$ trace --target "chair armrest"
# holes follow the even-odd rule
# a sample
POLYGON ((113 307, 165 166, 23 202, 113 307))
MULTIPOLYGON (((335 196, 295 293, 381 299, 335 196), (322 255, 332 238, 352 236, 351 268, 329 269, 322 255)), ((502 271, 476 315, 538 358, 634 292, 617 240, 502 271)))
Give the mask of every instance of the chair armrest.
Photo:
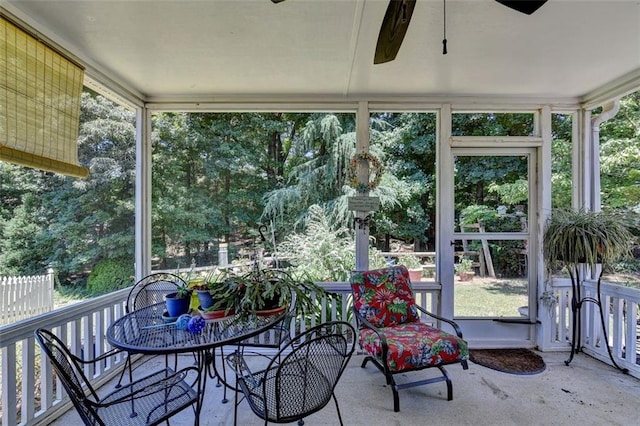
POLYGON ((456 322, 452 320, 438 315, 430 312, 421 307, 417 305, 414 306, 421 312, 439 321, 440 321, 444 322, 448 324, 454 329, 456 334, 459 338, 463 338, 462 330, 456 322))
POLYGON ((384 331, 379 328, 375 326, 365 318, 359 314, 355 307, 353 307, 354 314, 357 320, 359 328, 366 328, 372 330, 377 335, 380 340, 384 358, 388 351, 388 346, 386 337, 384 331))
POLYGON ((69 354, 73 359, 79 363, 84 364, 94 364, 99 362, 116 354, 123 352, 122 350, 115 348, 112 349, 95 358, 91 359, 83 359, 73 354, 69 354))

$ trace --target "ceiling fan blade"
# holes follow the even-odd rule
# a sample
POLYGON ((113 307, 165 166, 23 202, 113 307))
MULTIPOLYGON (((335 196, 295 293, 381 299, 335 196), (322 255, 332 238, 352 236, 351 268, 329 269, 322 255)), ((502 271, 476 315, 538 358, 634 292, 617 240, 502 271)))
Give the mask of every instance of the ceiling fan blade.
POLYGON ((391 61, 396 57, 405 35, 415 6, 416 0, 390 0, 382 23, 377 42, 374 58, 374 65, 391 61))
POLYGON ((276 3, 276 4, 281 2, 285 0, 270 0, 274 3, 276 3))
POLYGON ((495 0, 504 5, 517 11, 525 14, 530 15, 540 8, 541 6, 545 4, 547 0, 532 1, 526 0, 495 0))

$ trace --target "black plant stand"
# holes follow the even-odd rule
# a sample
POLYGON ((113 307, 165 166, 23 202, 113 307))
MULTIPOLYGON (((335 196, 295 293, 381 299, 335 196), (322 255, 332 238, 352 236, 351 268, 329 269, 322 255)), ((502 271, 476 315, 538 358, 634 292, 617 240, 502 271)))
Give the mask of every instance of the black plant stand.
POLYGON ((604 343, 607 348, 608 354, 613 366, 625 374, 628 374, 629 370, 618 365, 614 359, 612 353, 608 340, 608 334, 605 325, 605 320, 602 308, 601 295, 601 280, 604 269, 604 265, 601 269, 597 282, 597 298, 589 297, 582 297, 581 292, 579 266, 567 268, 570 275, 572 287, 572 297, 571 301, 572 317, 572 322, 573 328, 572 333, 571 350, 569 358, 565 361, 565 365, 569 365, 573 359, 575 353, 580 352, 581 332, 582 328, 581 323, 581 310, 584 303, 589 302, 593 303, 598 306, 600 315, 602 331, 604 336, 604 343))

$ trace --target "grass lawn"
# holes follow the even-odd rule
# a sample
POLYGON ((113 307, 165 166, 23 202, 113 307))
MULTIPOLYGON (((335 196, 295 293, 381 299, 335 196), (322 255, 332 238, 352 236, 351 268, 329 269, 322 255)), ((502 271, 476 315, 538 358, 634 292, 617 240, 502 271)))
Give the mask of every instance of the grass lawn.
POLYGON ((456 279, 455 286, 454 316, 489 317, 519 317, 520 315, 517 309, 522 306, 528 306, 527 283, 525 279, 499 279, 474 277, 473 281, 461 282, 456 279))

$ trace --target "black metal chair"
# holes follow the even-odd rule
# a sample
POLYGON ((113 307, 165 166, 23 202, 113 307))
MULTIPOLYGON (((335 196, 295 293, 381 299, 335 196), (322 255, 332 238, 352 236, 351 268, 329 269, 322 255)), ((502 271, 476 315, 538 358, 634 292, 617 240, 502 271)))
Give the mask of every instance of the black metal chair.
MULTIPOLYGON (((170 273, 153 273, 146 276, 133 285, 128 295, 125 309, 127 313, 148 306, 157 306, 156 312, 152 312, 155 317, 162 317, 165 307, 161 304, 164 300, 165 295, 176 291, 179 286, 187 286, 186 282, 178 276, 170 273)), ((131 360, 131 355, 129 354, 126 360, 124 368, 116 385, 116 389, 120 387, 124 375, 128 370, 130 382, 133 376, 133 366, 131 360)), ((165 362, 168 366, 168 356, 165 362)))
POLYGON ((370 360, 385 376, 387 385, 392 388, 395 412, 399 411, 399 399, 398 390, 443 381, 447 382, 447 400, 452 400, 452 384, 444 365, 460 363, 463 369, 468 369, 469 350, 467 344, 457 323, 424 310, 415 302, 407 268, 401 265, 391 267, 354 273, 350 280, 353 297, 353 308, 359 330, 359 344, 366 355, 361 366, 363 369, 370 360), (397 384, 394 376, 433 367, 439 369, 442 375, 432 378, 397 384), (456 334, 450 334, 438 328, 439 323, 447 323, 456 334))
MULTIPOLYGON (((242 341, 238 343, 238 348, 243 354, 249 352, 249 350, 269 350, 278 351, 288 342, 289 342, 294 334, 291 329, 291 324, 296 315, 296 294, 292 291, 291 298, 291 302, 283 319, 265 332, 242 341)), ((223 397, 222 402, 227 404, 227 388, 233 388, 237 385, 231 383, 228 379, 226 370, 223 363, 219 369, 216 361, 215 350, 211 355, 211 362, 208 363, 210 377, 218 379, 218 386, 224 385, 223 397)), ((285 271, 277 269, 269 269, 259 272, 267 279, 277 283, 280 280, 291 280, 290 275, 285 271)), ((224 360, 224 347, 220 347, 220 358, 224 360)))
POLYGON ((72 354, 62 340, 46 329, 35 330, 35 336, 42 349, 47 356, 84 423, 88 425, 155 425, 165 421, 177 413, 196 403, 198 396, 194 386, 199 378, 197 368, 190 367, 175 371, 169 368, 161 370, 123 386, 103 397, 99 397, 83 372, 85 364, 101 362, 106 358, 113 355, 117 350, 111 351, 91 360, 84 360, 72 354), (193 380, 190 385, 186 380, 193 380), (195 376, 188 374, 193 372, 195 376))
POLYGON ((240 391, 254 413, 266 422, 285 423, 297 421, 299 425, 303 424, 303 418, 324 408, 333 397, 340 423, 343 424, 338 403, 334 390, 355 348, 355 330, 349 323, 337 321, 324 323, 308 330, 292 338, 267 365, 264 369, 254 372, 247 365, 251 363, 240 349, 227 356, 227 363, 235 370, 237 384, 235 396, 234 424, 237 424, 238 405, 243 401, 239 399, 240 391))

